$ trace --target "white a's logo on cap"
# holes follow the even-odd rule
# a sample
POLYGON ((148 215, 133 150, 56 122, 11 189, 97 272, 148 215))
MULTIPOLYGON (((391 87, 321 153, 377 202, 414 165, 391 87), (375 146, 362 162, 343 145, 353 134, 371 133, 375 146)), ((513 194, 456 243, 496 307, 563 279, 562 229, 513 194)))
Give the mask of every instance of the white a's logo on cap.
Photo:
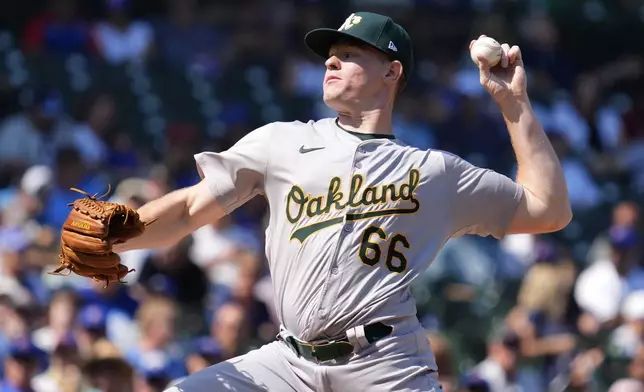
POLYGON ((388 49, 392 50, 393 51, 397 52, 398 50, 394 43, 392 42, 394 41, 390 41, 388 45, 388 49))
POLYGON ((362 19, 362 17, 360 16, 356 16, 353 12, 344 22, 340 27, 338 30, 340 31, 349 29, 353 26, 359 24, 362 19))

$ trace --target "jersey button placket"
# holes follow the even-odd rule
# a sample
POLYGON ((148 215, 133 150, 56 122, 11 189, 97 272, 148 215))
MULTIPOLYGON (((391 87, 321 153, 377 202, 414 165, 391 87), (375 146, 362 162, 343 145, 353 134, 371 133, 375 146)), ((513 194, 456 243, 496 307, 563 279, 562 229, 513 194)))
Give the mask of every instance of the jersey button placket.
MULTIPOLYGON (((336 245, 338 248, 330 265, 330 274, 327 272, 326 288, 317 313, 318 319, 323 320, 328 317, 328 309, 332 307, 335 296, 333 293, 333 288, 328 286, 333 286, 333 282, 339 274, 339 269, 337 263, 338 254, 342 245, 342 239, 340 239, 336 245), (331 293, 329 293, 328 289, 331 289, 331 293)), ((353 231, 353 222, 345 222, 343 229, 342 227, 341 237, 345 236, 353 231)))

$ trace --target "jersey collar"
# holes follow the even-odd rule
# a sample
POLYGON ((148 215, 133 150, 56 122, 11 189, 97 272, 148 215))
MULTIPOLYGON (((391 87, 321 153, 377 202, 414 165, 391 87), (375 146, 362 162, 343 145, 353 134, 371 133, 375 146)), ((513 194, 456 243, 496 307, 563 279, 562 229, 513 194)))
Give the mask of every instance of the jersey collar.
POLYGON ((397 138, 394 135, 390 134, 369 134, 350 131, 342 127, 339 123, 339 119, 337 117, 335 120, 335 125, 339 128, 348 133, 364 141, 364 140, 383 139, 388 139, 393 140, 397 138))

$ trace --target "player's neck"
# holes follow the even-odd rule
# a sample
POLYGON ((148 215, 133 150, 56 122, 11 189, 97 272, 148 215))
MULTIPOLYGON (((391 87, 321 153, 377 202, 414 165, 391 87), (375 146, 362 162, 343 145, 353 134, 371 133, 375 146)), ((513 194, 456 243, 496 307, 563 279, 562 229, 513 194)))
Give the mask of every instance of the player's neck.
POLYGON ((344 112, 338 113, 338 122, 345 130, 358 133, 369 134, 385 134, 389 135, 393 133, 392 124, 391 111, 379 109, 354 113, 344 112))

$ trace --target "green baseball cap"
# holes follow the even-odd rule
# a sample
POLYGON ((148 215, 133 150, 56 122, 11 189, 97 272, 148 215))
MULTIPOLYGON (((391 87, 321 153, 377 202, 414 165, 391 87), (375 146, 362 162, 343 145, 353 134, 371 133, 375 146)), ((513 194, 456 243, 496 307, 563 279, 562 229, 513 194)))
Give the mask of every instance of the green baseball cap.
POLYGON ((332 45, 342 38, 349 38, 370 46, 384 53, 394 60, 400 61, 403 67, 403 74, 407 80, 412 73, 414 66, 413 50, 410 36, 404 28, 393 21, 390 17, 370 12, 356 12, 349 16, 338 30, 327 28, 314 29, 305 35, 305 43, 312 51, 326 59, 329 55, 329 50, 332 45))

